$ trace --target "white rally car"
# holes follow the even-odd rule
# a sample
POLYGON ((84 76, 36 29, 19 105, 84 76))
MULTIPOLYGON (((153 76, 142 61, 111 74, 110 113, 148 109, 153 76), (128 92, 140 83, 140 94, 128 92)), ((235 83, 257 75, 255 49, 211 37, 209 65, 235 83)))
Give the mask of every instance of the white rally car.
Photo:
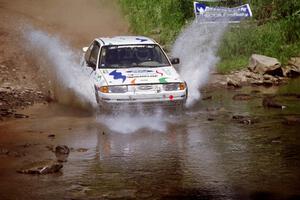
POLYGON ((180 63, 178 58, 169 59, 166 54, 158 44, 150 38, 138 36, 120 36, 109 38, 96 38, 89 47, 84 47, 84 60, 83 65, 86 71, 91 75, 94 82, 96 99, 98 104, 102 107, 106 108, 112 105, 125 104, 123 103, 134 104, 141 103, 146 104, 151 103, 173 106, 182 106, 185 102, 187 98, 187 87, 185 82, 180 77, 172 65, 180 63))

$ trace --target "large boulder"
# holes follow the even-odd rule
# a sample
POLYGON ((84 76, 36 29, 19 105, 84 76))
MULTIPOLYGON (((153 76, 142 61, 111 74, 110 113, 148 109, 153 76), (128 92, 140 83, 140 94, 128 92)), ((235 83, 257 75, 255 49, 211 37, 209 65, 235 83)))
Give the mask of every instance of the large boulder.
POLYGON ((273 98, 273 97, 266 96, 268 97, 264 97, 262 103, 263 107, 268 108, 279 108, 283 109, 287 107, 276 102, 273 98))
POLYGON ((288 64, 296 66, 296 67, 300 68, 300 57, 292 57, 288 62, 288 64))
POLYGON ((248 67, 251 72, 262 74, 268 74, 272 75, 283 76, 283 73, 281 67, 281 63, 275 58, 270 57, 262 55, 254 54, 250 57, 249 65, 248 67))
POLYGON ((281 69, 283 69, 283 75, 289 77, 296 77, 300 76, 300 57, 294 57, 290 59, 287 66, 285 66, 281 69))

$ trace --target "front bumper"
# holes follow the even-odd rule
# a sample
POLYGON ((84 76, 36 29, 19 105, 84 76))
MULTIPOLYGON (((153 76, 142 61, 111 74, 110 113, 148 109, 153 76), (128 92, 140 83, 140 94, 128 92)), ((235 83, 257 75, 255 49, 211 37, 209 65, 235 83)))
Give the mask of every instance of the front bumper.
POLYGON ((182 106, 185 102, 187 97, 186 92, 186 90, 181 90, 179 91, 172 91, 154 92, 134 93, 130 92, 121 94, 108 93, 104 94, 104 93, 97 92, 98 98, 98 102, 101 107, 108 108, 112 108, 124 106, 129 107, 134 107, 141 105, 144 107, 151 107, 155 106, 166 107, 175 107, 182 106))

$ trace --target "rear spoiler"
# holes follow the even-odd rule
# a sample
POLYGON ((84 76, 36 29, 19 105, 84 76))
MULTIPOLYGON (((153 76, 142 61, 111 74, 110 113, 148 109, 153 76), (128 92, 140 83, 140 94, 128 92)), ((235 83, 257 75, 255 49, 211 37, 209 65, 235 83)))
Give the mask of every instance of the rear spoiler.
MULTIPOLYGON (((252 12, 249 4, 245 4, 240 6, 231 8, 225 7, 213 7, 207 6, 203 3, 198 2, 194 2, 194 11, 195 17, 197 22, 204 23, 214 23, 219 22, 238 23, 244 19, 252 17, 252 12)), ((217 1, 215 0, 204 0, 209 2, 213 1, 217 1)))

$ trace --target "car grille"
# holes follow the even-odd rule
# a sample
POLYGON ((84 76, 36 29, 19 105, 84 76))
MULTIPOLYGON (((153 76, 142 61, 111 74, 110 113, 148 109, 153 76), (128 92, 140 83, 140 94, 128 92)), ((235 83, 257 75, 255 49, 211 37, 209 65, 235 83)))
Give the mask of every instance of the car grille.
POLYGON ((153 86, 151 85, 141 85, 137 87, 139 90, 152 90, 153 88, 153 86))

